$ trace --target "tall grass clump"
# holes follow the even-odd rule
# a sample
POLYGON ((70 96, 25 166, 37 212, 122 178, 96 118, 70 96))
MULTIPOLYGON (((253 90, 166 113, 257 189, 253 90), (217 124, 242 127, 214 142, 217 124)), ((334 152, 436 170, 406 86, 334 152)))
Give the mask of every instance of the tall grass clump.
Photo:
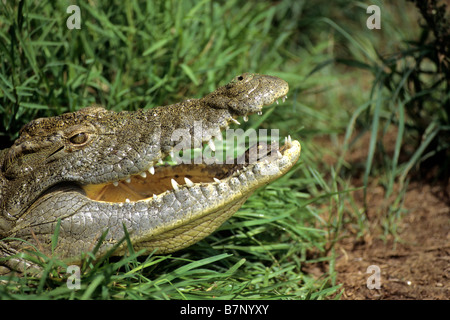
MULTIPOLYGON (((374 78, 369 103, 360 107, 355 114, 357 120, 351 124, 360 123, 365 130, 370 129, 372 133, 364 178, 365 183, 373 167, 372 165, 375 158, 375 150, 382 155, 376 159, 382 161, 377 164, 384 164, 389 177, 386 183, 387 195, 391 194, 393 184, 396 177, 402 184, 408 178, 414 169, 421 169, 421 173, 426 172, 426 177, 434 176, 448 179, 450 155, 449 149, 450 109, 450 24, 446 15, 446 5, 433 0, 414 2, 421 16, 419 23, 420 31, 419 39, 404 38, 398 50, 382 53, 375 46, 371 51, 377 52, 376 56, 369 59, 356 59, 349 61, 341 61, 348 65, 360 67, 371 72, 374 78), (388 155, 387 150, 391 150, 390 146, 384 145, 382 137, 393 127, 397 133, 393 153, 388 155)), ((354 130, 353 126, 348 130, 354 130)))
MULTIPOLYGON (((435 0, 417 1, 398 2, 400 3, 373 2, 381 8, 381 31, 349 32, 354 29, 354 21, 339 21, 325 17, 323 21, 334 29, 342 42, 348 44, 327 63, 336 63, 346 68, 356 69, 371 74, 367 100, 355 107, 347 126, 341 155, 336 166, 336 170, 339 176, 344 176, 346 167, 344 157, 353 144, 368 133, 367 154, 362 174, 365 208, 367 212, 367 191, 370 182, 375 175, 377 181, 385 188, 384 198, 394 197, 384 215, 383 227, 386 233, 395 233, 397 223, 402 211, 402 199, 411 178, 432 179, 448 184, 450 159, 449 117, 450 113, 450 26, 446 4, 435 0)), ((349 6, 368 7, 357 2, 349 2, 349 6)))

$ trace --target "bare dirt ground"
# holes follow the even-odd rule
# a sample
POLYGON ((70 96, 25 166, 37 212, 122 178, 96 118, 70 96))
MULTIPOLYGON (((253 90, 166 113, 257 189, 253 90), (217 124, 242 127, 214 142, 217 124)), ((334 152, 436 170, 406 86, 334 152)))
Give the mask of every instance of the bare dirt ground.
MULTIPOLYGON (((343 284, 343 292, 341 299, 347 300, 364 299, 386 299, 390 300, 407 299, 421 300, 426 299, 450 299, 450 190, 449 181, 436 181, 432 183, 412 179, 407 188, 405 193, 401 218, 394 224, 397 228, 395 237, 391 234, 384 234, 382 223, 387 211, 394 200, 395 194, 386 200, 383 188, 373 178, 367 190, 367 209, 366 216, 369 222, 369 230, 362 239, 351 236, 341 240, 335 249, 338 254, 335 267, 337 274, 337 283, 343 284), (373 284, 373 271, 367 274, 367 268, 373 265, 380 269, 380 289, 369 289, 367 285, 368 281, 373 284)), ((348 162, 360 167, 364 162, 367 155, 368 137, 365 137, 348 155, 348 162)), ((364 203, 363 190, 357 190, 353 195, 356 202, 362 207, 364 203)), ((351 183, 355 186, 362 186, 361 178, 355 176, 351 183)), ((395 133, 387 136, 386 139, 395 138, 395 133)), ((384 145, 390 145, 389 141, 384 145)))
MULTIPOLYGON (((400 242, 394 241, 394 237, 390 236, 387 240, 383 240, 378 236, 380 231, 379 225, 372 223, 371 233, 362 241, 349 238, 341 242, 338 247, 340 254, 335 267, 338 274, 338 283, 343 283, 344 291, 341 299, 450 299, 450 207, 443 194, 442 186, 433 186, 414 181, 409 186, 404 199, 404 208, 408 210, 398 224, 398 235, 400 242), (367 280, 374 272, 366 273, 369 265, 379 266, 381 272, 380 283, 380 289, 368 289, 367 280)), ((385 202, 382 187, 375 187, 368 192, 368 216, 371 221, 377 222, 376 214, 385 202)))

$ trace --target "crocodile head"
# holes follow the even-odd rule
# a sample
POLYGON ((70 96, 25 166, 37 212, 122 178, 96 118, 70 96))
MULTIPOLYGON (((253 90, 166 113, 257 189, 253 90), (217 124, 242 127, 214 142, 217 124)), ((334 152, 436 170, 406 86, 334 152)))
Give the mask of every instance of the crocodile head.
MULTIPOLYGON (((214 162, 195 159, 174 165, 163 164, 167 156, 178 157, 180 148, 184 151, 207 144, 212 151, 216 150, 213 139, 222 137, 221 131, 227 128, 230 122, 238 123, 237 117, 261 112, 263 106, 285 97, 289 86, 284 80, 270 76, 254 74, 243 74, 201 99, 191 99, 177 104, 132 112, 112 112, 99 107, 92 107, 54 117, 37 119, 26 125, 12 147, 0 152, 0 239, 5 238, 0 248, 0 258, 30 248, 14 238, 22 238, 48 254, 52 253, 51 240, 58 220, 60 224, 58 244, 52 252, 75 263, 79 261, 82 253, 93 248, 104 231, 109 230, 98 254, 103 254, 123 237, 125 225, 136 250, 155 251, 162 253, 175 251, 188 246, 210 234, 235 212, 256 189, 282 176, 298 161, 301 144, 288 138, 280 149, 277 142, 271 145, 260 144, 250 148, 240 157, 224 163, 218 159, 214 162)), ((120 246, 115 253, 121 255, 126 248, 120 246)))

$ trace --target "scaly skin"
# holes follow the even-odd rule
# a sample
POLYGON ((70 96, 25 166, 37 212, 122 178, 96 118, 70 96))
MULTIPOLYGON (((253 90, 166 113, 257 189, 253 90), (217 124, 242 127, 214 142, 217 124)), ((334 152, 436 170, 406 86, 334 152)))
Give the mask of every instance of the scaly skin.
MULTIPOLYGON (((133 112, 112 112, 99 107, 92 107, 50 118, 36 119, 25 126, 11 148, 0 151, 0 239, 5 238, 0 244, 0 257, 7 257, 32 247, 28 244, 10 238, 24 239, 46 254, 51 255, 51 239, 59 218, 61 222, 58 243, 53 253, 73 263, 79 263, 82 252, 91 250, 105 230, 109 230, 105 240, 97 253, 101 256, 124 236, 124 225, 129 233, 135 250, 145 249, 146 254, 154 250, 160 253, 172 252, 188 246, 210 234, 235 212, 255 190, 285 174, 299 160, 300 144, 289 139, 276 155, 260 155, 257 163, 234 165, 183 164, 175 166, 156 165, 180 142, 172 141, 177 129, 189 133, 194 146, 209 141, 237 117, 261 111, 262 106, 270 104, 288 93, 288 84, 279 78, 255 74, 243 74, 203 98, 187 100, 178 104, 133 112), (200 133, 193 127, 200 122, 203 128, 200 133)), ((5 263, 10 267, 17 267, 18 259, 10 259, 5 263)), ((120 255, 127 248, 122 246, 114 253, 120 255)))

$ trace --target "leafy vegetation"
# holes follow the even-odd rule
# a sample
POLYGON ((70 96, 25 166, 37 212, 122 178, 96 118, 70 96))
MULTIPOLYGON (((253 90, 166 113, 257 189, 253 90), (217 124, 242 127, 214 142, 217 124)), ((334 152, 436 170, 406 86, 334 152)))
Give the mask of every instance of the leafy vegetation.
MULTIPOLYGON (((81 2, 81 29, 69 30, 66 25, 68 1, 44 1, 0 2, 0 126, 1 148, 6 147, 17 137, 20 127, 34 118, 56 115, 96 103, 113 110, 133 110, 169 104, 191 97, 200 97, 245 71, 280 76, 290 83, 289 99, 282 105, 267 108, 262 117, 252 116, 241 128, 257 127, 279 129, 281 138, 289 134, 303 143, 301 160, 292 171, 281 179, 254 194, 235 215, 214 234, 190 248, 165 256, 137 257, 130 246, 130 254, 120 259, 110 257, 95 264, 88 254, 81 270, 81 290, 70 290, 67 285, 66 265, 56 259, 39 255, 28 257, 43 266, 42 275, 0 276, 0 297, 6 299, 40 298, 47 299, 313 299, 339 298, 342 291, 334 270, 335 244, 348 234, 348 225, 361 237, 367 231, 364 210, 358 206, 352 196, 353 187, 347 177, 355 172, 345 160, 346 152, 365 130, 371 132, 368 156, 363 170, 365 186, 373 173, 379 175, 386 189, 392 194, 395 179, 407 180, 409 172, 425 159, 444 153, 448 169, 448 44, 444 18, 428 21, 419 40, 404 41, 411 30, 419 35, 415 7, 403 0, 395 5, 372 1, 382 8, 382 29, 371 31, 366 28, 366 7, 358 1, 335 1, 331 6, 325 1, 200 1, 109 1, 81 2), (325 136, 336 142, 343 134, 344 142, 338 162, 330 166, 322 160, 330 150, 317 143, 318 138, 325 136), (397 133, 393 156, 389 156, 379 137, 393 128, 397 133), (406 139, 413 137, 416 142, 405 162, 401 162, 406 139), (311 264, 324 266, 323 276, 316 277, 306 271, 311 264)), ((387 232, 392 232, 401 205, 387 213, 387 232)), ((421 12, 429 13, 429 7, 419 5, 421 12)), ((442 10, 435 6, 438 14, 431 17, 443 17, 442 10)))

